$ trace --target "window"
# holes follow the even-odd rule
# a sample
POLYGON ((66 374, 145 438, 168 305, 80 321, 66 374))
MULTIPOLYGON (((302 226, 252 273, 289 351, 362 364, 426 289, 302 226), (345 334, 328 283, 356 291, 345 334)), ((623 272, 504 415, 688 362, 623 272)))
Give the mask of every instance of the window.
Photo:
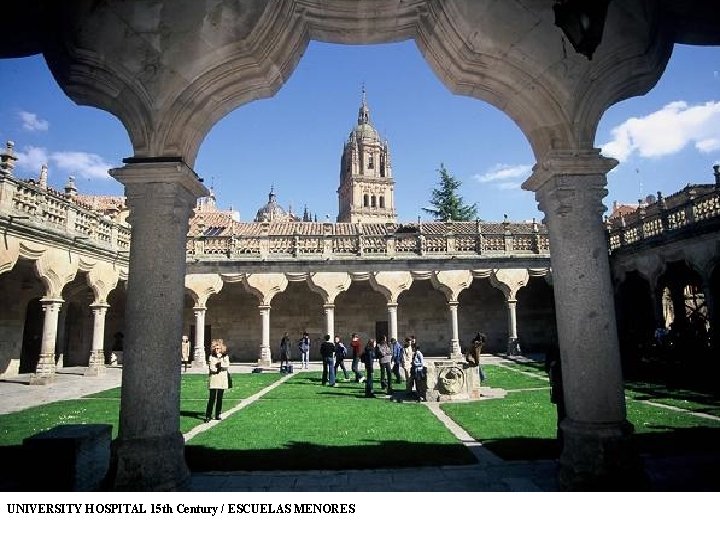
POLYGON ((384 209, 385 207, 385 201, 384 196, 380 196, 379 199, 379 207, 384 209))
POLYGON ((366 193, 363 198, 363 207, 368 207, 369 205, 369 197, 366 193))
POLYGON ((376 207, 376 199, 375 195, 372 195, 371 198, 371 207, 374 208, 376 207))
POLYGON ((373 169, 374 167, 374 156, 371 154, 368 159, 368 169, 373 169))

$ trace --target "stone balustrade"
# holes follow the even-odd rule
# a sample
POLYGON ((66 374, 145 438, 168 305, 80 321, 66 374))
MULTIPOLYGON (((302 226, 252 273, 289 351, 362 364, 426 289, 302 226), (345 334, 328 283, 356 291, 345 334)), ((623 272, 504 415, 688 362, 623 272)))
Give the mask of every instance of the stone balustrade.
POLYGON ((645 205, 640 203, 636 210, 619 218, 606 221, 609 238, 609 248, 611 252, 652 238, 659 239, 664 236, 700 224, 708 224, 720 219, 720 187, 716 184, 690 184, 682 190, 665 198, 659 191, 656 202, 645 205))

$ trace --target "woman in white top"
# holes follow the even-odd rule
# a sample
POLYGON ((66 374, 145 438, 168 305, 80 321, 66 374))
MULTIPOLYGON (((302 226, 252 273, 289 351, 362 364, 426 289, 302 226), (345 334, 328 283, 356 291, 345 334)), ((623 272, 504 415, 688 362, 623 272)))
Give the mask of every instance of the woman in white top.
POLYGON ((214 340, 212 346, 212 352, 208 359, 209 369, 209 400, 206 408, 205 423, 211 420, 213 405, 215 408, 215 420, 221 420, 223 394, 225 389, 229 388, 228 371, 230 364, 229 357, 227 354, 227 349, 222 340, 214 340))

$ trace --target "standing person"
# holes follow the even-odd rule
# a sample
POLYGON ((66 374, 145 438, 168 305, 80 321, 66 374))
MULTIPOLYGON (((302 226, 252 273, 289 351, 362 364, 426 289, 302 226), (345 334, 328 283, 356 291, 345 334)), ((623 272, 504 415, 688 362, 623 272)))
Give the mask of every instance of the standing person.
POLYGON ((387 341, 387 337, 383 336, 379 346, 379 358, 381 378, 381 389, 387 389, 387 394, 392 394, 392 374, 391 370, 392 354, 392 350, 387 341))
POLYGON ((206 423, 211 420, 213 407, 215 408, 215 420, 221 420, 222 404, 224 390, 229 387, 228 374, 230 363, 227 353, 227 349, 222 339, 218 339, 213 341, 211 354, 208 359, 209 371, 209 398, 206 409, 205 420, 206 423))
POLYGON ((184 370, 187 371, 188 366, 190 362, 190 355, 191 345, 187 336, 182 336, 181 349, 181 359, 184 366, 184 370))
POLYGON ((376 343, 374 339, 369 339, 364 350, 362 357, 366 369, 365 384, 365 397, 370 398, 375 397, 373 390, 373 367, 377 351, 376 343))
POLYGON ((479 346, 478 355, 481 353, 484 348, 487 341, 487 338, 485 334, 480 331, 478 331, 476 335, 473 339, 473 346, 475 346, 475 343, 479 343, 479 346))
POLYGON ((304 332, 302 337, 298 343, 298 347, 300 352, 303 369, 309 369, 310 342, 310 340, 308 332, 304 332))
POLYGON ((355 382, 358 383, 363 383, 365 379, 359 369, 359 361, 361 354, 362 346, 361 341, 357 333, 353 333, 351 337, 352 359, 352 370, 356 377, 355 382))
POLYGON ((412 375, 416 390, 418 402, 427 401, 426 392, 427 394, 427 369, 424 365, 424 358, 416 342, 413 346, 412 369, 412 375))
POLYGON ((288 332, 285 332, 281 340, 280 345, 280 371, 284 370, 282 369, 284 364, 286 371, 289 371, 290 362, 291 358, 291 349, 290 340, 288 332))
POLYGON ((396 377, 396 383, 399 384, 405 380, 405 377, 401 367, 403 354, 403 348, 394 336, 391 340, 392 362, 392 370, 396 377))
POLYGON ((409 336, 404 339, 404 344, 402 348, 402 353, 401 368, 404 372, 406 384, 406 390, 408 395, 412 394, 413 386, 413 379, 411 374, 412 370, 412 363, 413 351, 411 339, 409 336))
POLYGON ((472 344, 466 356, 466 361, 470 366, 478 368, 478 373, 479 381, 482 382, 486 379, 485 373, 480 363, 480 358, 482 347, 482 343, 477 335, 473 340, 472 344))
POLYGON ((347 355, 347 350, 345 346, 342 342, 340 336, 335 336, 335 362, 334 369, 337 377, 338 367, 342 369, 345 381, 348 380, 348 373, 344 364, 344 360, 347 355))
POLYGON ((320 347, 320 353, 323 360, 323 367, 322 384, 328 383, 332 387, 336 386, 334 364, 335 344, 330 339, 330 335, 325 335, 324 340, 320 347))

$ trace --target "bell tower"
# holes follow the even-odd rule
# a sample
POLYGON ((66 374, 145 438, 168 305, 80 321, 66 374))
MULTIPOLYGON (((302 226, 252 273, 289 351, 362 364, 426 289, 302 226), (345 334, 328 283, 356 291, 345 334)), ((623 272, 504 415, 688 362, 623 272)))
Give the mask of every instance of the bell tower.
POLYGON ((357 124, 352 130, 344 147, 340 165, 340 186, 338 190, 339 204, 338 222, 363 223, 395 223, 397 219, 394 207, 394 185, 388 143, 381 140, 377 132, 370 122, 370 112, 366 98, 365 90, 363 87, 361 103, 358 112, 357 124))

